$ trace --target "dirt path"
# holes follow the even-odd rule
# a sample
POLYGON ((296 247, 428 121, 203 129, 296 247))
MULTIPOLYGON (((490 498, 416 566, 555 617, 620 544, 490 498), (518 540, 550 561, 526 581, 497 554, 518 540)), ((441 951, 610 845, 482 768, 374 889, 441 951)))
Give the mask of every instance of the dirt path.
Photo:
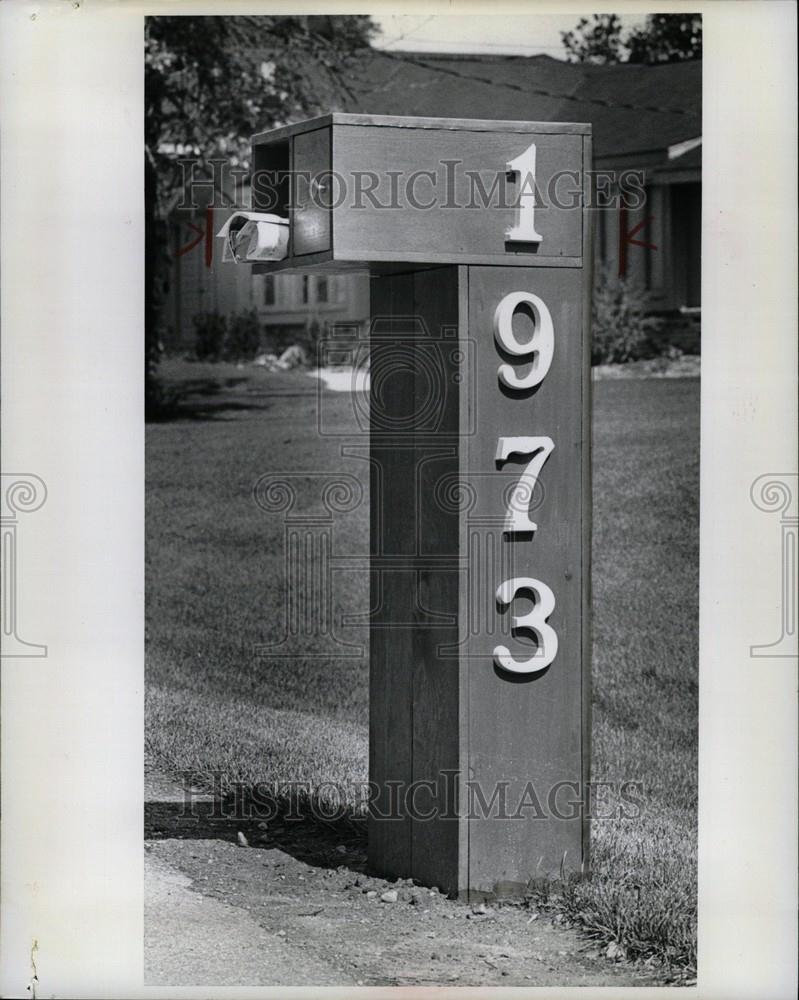
POLYGON ((344 848, 340 854, 345 863, 335 868, 309 864, 269 844, 245 847, 220 839, 150 839, 146 845, 146 915, 145 958, 147 983, 169 985, 311 985, 606 986, 659 985, 650 971, 609 961, 571 930, 557 926, 547 915, 516 905, 489 906, 485 913, 424 888, 369 877, 348 866, 344 848), (396 891, 397 901, 384 901, 383 893, 396 891))

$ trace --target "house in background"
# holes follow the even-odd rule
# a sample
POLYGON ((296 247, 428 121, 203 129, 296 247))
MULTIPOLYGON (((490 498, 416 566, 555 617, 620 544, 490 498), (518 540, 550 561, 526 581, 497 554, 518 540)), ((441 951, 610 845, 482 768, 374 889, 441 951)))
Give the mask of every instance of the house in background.
MULTIPOLYGON (((596 260, 612 274, 633 279, 647 291, 649 310, 667 319, 663 335, 686 351, 698 352, 701 278, 701 141, 702 61, 649 66, 628 64, 604 66, 568 63, 545 56, 428 55, 370 50, 353 72, 351 96, 320 98, 320 107, 354 113, 520 120, 592 122, 596 171, 642 170, 647 202, 641 208, 595 212, 596 260)), ((208 248, 228 212, 203 210, 191 219, 172 211, 168 218, 173 249, 173 271, 166 320, 166 347, 175 351, 191 351, 194 335, 192 316, 203 311, 230 313, 255 307, 263 324, 266 344, 277 347, 306 338, 308 329, 317 322, 364 328, 369 316, 368 276, 360 273, 252 276, 249 268, 223 263, 217 247, 208 248), (189 252, 185 250, 200 230, 206 234, 189 252)))

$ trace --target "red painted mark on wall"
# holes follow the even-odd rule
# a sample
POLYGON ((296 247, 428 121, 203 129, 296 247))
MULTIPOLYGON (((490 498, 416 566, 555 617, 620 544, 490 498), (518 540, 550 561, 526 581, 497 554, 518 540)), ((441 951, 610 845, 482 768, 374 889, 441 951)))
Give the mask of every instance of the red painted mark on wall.
POLYGON ((630 230, 628 230, 628 217, 629 211, 627 207, 621 206, 619 210, 619 268, 618 273, 619 277, 626 277, 627 271, 627 262, 628 246, 635 246, 651 250, 658 250, 655 244, 636 239, 636 235, 654 219, 653 215, 647 216, 630 230))
POLYGON ((175 256, 180 257, 197 247, 204 239, 204 258, 205 266, 210 268, 213 260, 213 207, 208 207, 205 211, 205 221, 202 227, 192 222, 185 223, 198 235, 188 243, 177 250, 175 256))

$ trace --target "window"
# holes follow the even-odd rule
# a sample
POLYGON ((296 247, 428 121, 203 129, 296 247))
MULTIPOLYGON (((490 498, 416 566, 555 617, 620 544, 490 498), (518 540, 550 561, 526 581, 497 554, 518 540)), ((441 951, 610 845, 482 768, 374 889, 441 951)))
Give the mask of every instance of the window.
POLYGON ((327 303, 329 300, 329 291, 328 278, 324 276, 318 276, 316 283, 316 301, 319 303, 327 303))
POLYGON ((303 275, 301 283, 301 302, 307 305, 310 301, 310 275, 303 275))
POLYGON ((264 297, 263 301, 265 306, 273 306, 276 302, 275 275, 266 275, 263 282, 264 292, 264 297))

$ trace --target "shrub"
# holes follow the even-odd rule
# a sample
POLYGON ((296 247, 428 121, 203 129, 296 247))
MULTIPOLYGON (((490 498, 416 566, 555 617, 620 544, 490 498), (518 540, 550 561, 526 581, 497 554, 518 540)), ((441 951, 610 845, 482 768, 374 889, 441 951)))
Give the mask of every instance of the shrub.
POLYGON ((234 315, 230 320, 223 347, 223 359, 229 361, 250 361, 254 359, 259 350, 261 341, 261 326, 256 309, 251 309, 234 315))
POLYGON ((646 292, 634 281, 619 277, 606 266, 600 269, 594 290, 592 316, 592 364, 615 363, 636 360, 649 354, 649 335, 660 327, 660 320, 646 315, 646 292))
POLYGON ((199 313, 192 318, 195 329, 195 352, 198 360, 218 360, 222 355, 227 332, 227 318, 216 312, 199 313))

